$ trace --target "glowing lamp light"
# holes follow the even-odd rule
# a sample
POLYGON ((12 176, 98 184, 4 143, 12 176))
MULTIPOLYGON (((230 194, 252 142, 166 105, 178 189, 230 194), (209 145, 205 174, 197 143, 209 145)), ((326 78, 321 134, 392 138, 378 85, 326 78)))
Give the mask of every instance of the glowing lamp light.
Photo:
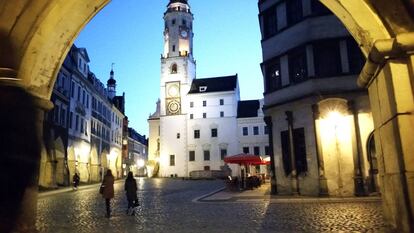
POLYGON ((145 161, 143 159, 139 159, 138 161, 137 159, 137 167, 140 168, 144 167, 145 165, 145 161))
POLYGON ((329 112, 327 116, 327 120, 328 120, 335 124, 336 125, 340 122, 343 116, 337 111, 333 111, 329 112))

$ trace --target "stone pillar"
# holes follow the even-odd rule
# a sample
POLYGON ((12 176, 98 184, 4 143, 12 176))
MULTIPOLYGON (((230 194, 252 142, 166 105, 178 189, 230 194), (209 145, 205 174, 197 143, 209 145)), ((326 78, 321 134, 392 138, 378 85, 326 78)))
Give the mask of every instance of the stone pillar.
POLYGON ((353 124, 354 132, 352 133, 353 137, 353 141, 352 139, 354 146, 353 150, 354 166, 354 190, 355 196, 364 196, 365 194, 364 184, 363 180, 362 171, 362 159, 361 157, 363 152, 362 151, 361 139, 359 121, 358 112, 353 101, 348 101, 348 110, 352 113, 354 125, 353 124))
POLYGON ((285 112, 287 118, 286 119, 288 123, 289 144, 290 151, 291 169, 292 194, 294 195, 298 195, 300 194, 299 189, 299 184, 297 171, 296 166, 295 148, 294 139, 294 135, 293 118, 293 114, 290 110, 285 112))
POLYGON ((312 107, 313 117, 314 129, 315 145, 315 149, 317 157, 318 165, 319 185, 319 196, 327 196, 329 195, 328 190, 327 179, 325 176, 325 171, 324 162, 322 154, 322 150, 321 145, 322 147, 321 140, 319 130, 320 130, 317 124, 317 120, 320 116, 319 107, 317 104, 313 104, 312 107))
POLYGON ((383 200, 384 214, 385 220, 395 232, 414 232, 414 219, 413 217, 414 207, 414 139, 413 135, 414 129, 414 88, 414 55, 406 55, 401 57, 386 60, 372 79, 368 85, 369 96, 375 125, 375 129, 374 134, 376 151, 378 155, 379 169, 381 184, 381 192, 383 200))
POLYGON ((277 193, 277 182, 275 164, 274 151, 273 146, 274 148, 273 137, 273 125, 272 118, 271 116, 267 116, 263 118, 268 128, 269 146, 270 165, 271 171, 271 195, 276 195, 277 193))
POLYGON ((0 226, 0 232, 9 232, 14 229, 17 232, 36 232, 36 219, 38 184, 38 179, 40 156, 43 132, 43 126, 44 112, 49 110, 53 107, 52 102, 35 97, 27 92, 25 88, 20 85, 19 80, 15 79, 15 72, 9 69, 4 69, 0 68, 0 107, 2 111, 0 118, 0 142, 2 162, 0 164, 0 183, 5 187, 0 190, 0 226))

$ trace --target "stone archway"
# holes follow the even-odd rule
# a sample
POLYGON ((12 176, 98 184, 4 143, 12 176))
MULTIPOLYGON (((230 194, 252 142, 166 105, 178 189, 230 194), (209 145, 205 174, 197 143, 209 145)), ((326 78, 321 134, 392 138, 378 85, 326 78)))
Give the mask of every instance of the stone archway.
MULTIPOLYGON (((412 12, 414 2, 407 0, 319 0, 324 4, 343 22, 360 46, 363 52, 368 58, 358 82, 368 89, 375 125, 376 150, 378 155, 380 176, 383 186, 384 215, 388 224, 399 232, 413 232, 414 190, 414 140, 411 135, 414 130, 414 118, 412 114, 414 107, 413 85, 414 81, 414 42, 414 24, 409 12, 412 12)), ((41 1, 22 0, 18 1, 0 1, 0 54, 8 54, 8 56, 0 56, 0 85, 14 85, 21 86, 32 94, 38 103, 40 112, 51 108, 50 97, 57 73, 68 50, 78 34, 93 16, 109 2, 109 0, 81 0, 63 1, 59 0, 41 1)), ((21 228, 34 228, 35 207, 23 208, 27 213, 22 214, 25 218, 20 220, 21 228), (33 216, 29 220, 27 216, 33 216)), ((37 195, 25 196, 26 199, 35 199, 37 195)), ((43 134, 39 123, 38 133, 43 134)), ((30 190, 37 184, 31 184, 30 190)))
POLYGON ((358 79, 358 84, 368 89, 374 122, 374 133, 376 141, 376 151, 379 162, 378 166, 382 191, 384 214, 387 224, 398 232, 412 232, 414 220, 413 214, 414 208, 414 161, 412 157, 414 150, 412 134, 414 127, 414 119, 412 115, 414 108, 414 74, 413 70, 414 58, 412 54, 414 47, 414 16, 409 14, 414 5, 412 1, 397 0, 393 1, 380 0, 374 1, 319 0, 324 4, 340 19, 358 43, 362 51, 367 57, 367 61, 358 79))

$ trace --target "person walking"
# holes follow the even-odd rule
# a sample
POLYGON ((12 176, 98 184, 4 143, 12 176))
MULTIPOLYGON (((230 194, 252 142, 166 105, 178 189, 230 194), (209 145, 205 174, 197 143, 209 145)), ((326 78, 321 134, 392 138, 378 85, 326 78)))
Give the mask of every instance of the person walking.
POLYGON ((73 176, 73 189, 76 190, 78 189, 78 184, 79 186, 80 179, 79 175, 75 172, 75 174, 73 176))
POLYGON ((135 209, 134 209, 137 203, 133 203, 138 201, 137 196, 137 185, 136 181, 133 176, 133 172, 129 172, 127 177, 125 181, 124 189, 126 192, 127 202, 128 200, 128 205, 127 214, 128 214, 132 216, 135 214, 135 209))
POLYGON ((110 169, 108 169, 105 176, 104 177, 101 187, 103 188, 102 195, 105 200, 106 208, 106 217, 109 218, 111 213, 110 205, 110 201, 113 197, 114 199, 114 177, 110 169))

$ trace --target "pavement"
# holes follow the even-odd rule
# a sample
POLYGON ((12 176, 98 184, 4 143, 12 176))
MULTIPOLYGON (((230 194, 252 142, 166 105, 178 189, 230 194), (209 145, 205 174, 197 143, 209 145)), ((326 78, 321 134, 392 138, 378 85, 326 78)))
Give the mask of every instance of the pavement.
POLYGON ((112 211, 111 218, 104 218, 105 206, 104 201, 99 193, 99 184, 83 185, 76 191, 66 188, 39 193, 37 220, 36 225, 39 232, 44 233, 74 232, 79 233, 126 233, 130 232, 185 233, 286 233, 351 232, 380 233, 387 232, 383 219, 382 206, 379 198, 329 198, 270 196, 270 185, 266 184, 257 189, 240 192, 229 192, 224 189, 224 182, 220 180, 188 180, 160 178, 150 179, 137 179, 140 205, 136 210, 135 216, 130 216, 126 214, 127 203, 122 179, 115 183, 115 198, 111 200, 112 211))
POLYGON ((270 183, 268 182, 259 187, 252 190, 234 191, 229 191, 224 187, 202 196, 194 199, 193 202, 261 202, 266 201, 272 203, 329 203, 352 202, 380 202, 381 200, 380 196, 358 197, 323 197, 299 196, 294 196, 270 195, 270 183))
MULTIPOLYGON (((59 194, 70 192, 74 192, 77 191, 94 189, 98 190, 101 184, 100 182, 98 183, 89 184, 83 185, 85 184, 79 185, 77 190, 74 190, 72 186, 68 187, 59 187, 53 190, 47 190, 41 191, 38 193, 38 197, 41 198, 54 195, 59 194)), ((115 180, 115 184, 120 182, 124 182, 123 178, 118 180, 115 180)))

